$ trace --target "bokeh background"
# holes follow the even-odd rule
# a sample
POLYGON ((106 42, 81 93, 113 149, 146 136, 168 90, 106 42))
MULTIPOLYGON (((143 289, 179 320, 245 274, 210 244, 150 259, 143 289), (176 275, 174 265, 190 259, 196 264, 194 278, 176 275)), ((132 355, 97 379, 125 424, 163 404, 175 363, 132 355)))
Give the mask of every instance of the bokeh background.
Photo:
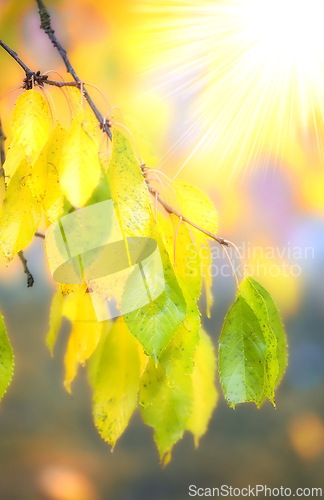
MULTIPOLYGON (((144 426, 137 412, 124 436, 119 440, 113 455, 95 431, 91 415, 91 397, 85 373, 81 371, 70 398, 63 388, 63 357, 68 335, 68 323, 64 324, 53 360, 45 345, 49 308, 54 289, 46 265, 42 241, 35 241, 25 253, 36 282, 32 289, 27 289, 20 263, 1 264, 0 304, 16 356, 15 378, 0 407, 0 500, 181 500, 187 498, 189 484, 212 488, 226 484, 239 487, 264 483, 270 487, 323 487, 324 450, 324 281, 324 176, 322 156, 324 149, 323 118, 324 88, 321 70, 308 62, 322 57, 318 37, 306 37, 304 44, 285 46, 285 35, 299 37, 288 31, 289 25, 316 30, 317 16, 310 1, 304 3, 303 22, 290 7, 290 22, 284 19, 272 28, 281 45, 258 43, 259 31, 252 30, 253 47, 259 49, 249 52, 246 25, 240 25, 254 2, 238 1, 239 10, 233 12, 228 7, 236 2, 126 0, 96 2, 92 0, 48 0, 54 25, 79 75, 104 93, 106 100, 93 88, 89 88, 102 112, 129 129, 145 162, 169 176, 193 183, 207 191, 219 211, 219 235, 236 242, 254 276, 272 292, 284 319, 289 341, 289 368, 276 396, 277 408, 266 404, 258 411, 254 405, 240 405, 233 412, 221 396, 208 430, 197 451, 189 434, 175 447, 171 464, 163 471, 159 464, 150 429, 144 426)), ((0 0, 0 35, 32 69, 64 71, 63 65, 40 29, 36 8, 30 0, 0 0)), ((214 304, 210 320, 203 316, 203 323, 216 344, 226 312, 235 297, 235 281, 221 251, 213 246, 214 304)), ((10 135, 10 115, 20 89, 7 92, 20 85, 24 74, 3 50, 0 54, 0 113, 6 135, 10 135)), ((256 20, 264 33, 262 14, 256 20)), ((55 88, 52 97, 59 100, 55 88)))

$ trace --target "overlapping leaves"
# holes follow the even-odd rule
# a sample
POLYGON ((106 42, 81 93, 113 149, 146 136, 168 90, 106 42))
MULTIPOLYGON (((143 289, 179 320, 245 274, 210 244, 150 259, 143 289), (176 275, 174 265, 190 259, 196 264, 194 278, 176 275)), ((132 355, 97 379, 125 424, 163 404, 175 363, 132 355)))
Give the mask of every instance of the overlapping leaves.
MULTIPOLYGON (((195 186, 174 182, 172 188, 177 214, 156 211, 156 198, 149 193, 138 159, 129 140, 117 129, 113 129, 113 141, 108 163, 103 164, 100 159, 99 129, 88 108, 78 101, 78 90, 70 89, 73 114, 69 131, 57 123, 51 123, 51 114, 46 100, 35 89, 24 92, 18 99, 13 116, 13 131, 4 168, 7 187, 0 214, 0 250, 9 261, 21 250, 30 244, 43 216, 47 225, 60 222, 62 216, 104 201, 112 201, 116 215, 115 225, 106 220, 113 235, 121 234, 118 246, 127 256, 125 270, 120 268, 113 279, 114 262, 108 262, 109 278, 96 287, 80 264, 80 283, 60 283, 52 302, 47 343, 52 353, 64 317, 72 324, 65 356, 65 387, 69 392, 80 365, 88 364, 89 381, 93 392, 93 412, 95 424, 100 435, 113 447, 124 431, 136 407, 140 408, 145 423, 152 427, 161 460, 166 464, 170 459, 173 446, 187 430, 193 434, 196 446, 206 430, 218 397, 215 386, 216 358, 211 340, 202 327, 198 303, 203 282, 206 290, 207 315, 210 316, 212 302, 210 266, 211 262, 210 234, 217 232, 217 214, 210 199, 195 186), (141 267, 140 254, 136 260, 132 243, 137 239, 153 240, 159 258, 141 267), (98 321, 93 292, 106 304, 108 312, 117 309, 106 321, 98 321), (138 285, 139 268, 143 276, 143 285, 138 285), (143 301, 143 294, 148 294, 149 300, 143 301)), ((267 397, 274 404, 274 392, 286 368, 286 340, 279 314, 271 297, 255 280, 245 278, 240 286, 237 298, 226 318, 219 344, 219 372, 224 393, 231 406, 253 400, 259 407, 267 397)), ((12 366, 12 354, 1 319, 0 397, 10 381, 12 366)), ((94 239, 95 224, 76 231, 80 238, 94 239)), ((105 253, 95 250, 87 257, 91 265, 105 253)), ((82 255, 77 255, 76 262, 82 262, 82 255)))
POLYGON ((285 370, 287 362, 286 337, 278 311, 269 293, 257 282, 251 278, 245 278, 239 288, 236 300, 227 315, 219 341, 219 370, 222 387, 226 398, 233 407, 238 403, 253 401, 258 407, 268 398, 274 405, 274 392, 285 370))

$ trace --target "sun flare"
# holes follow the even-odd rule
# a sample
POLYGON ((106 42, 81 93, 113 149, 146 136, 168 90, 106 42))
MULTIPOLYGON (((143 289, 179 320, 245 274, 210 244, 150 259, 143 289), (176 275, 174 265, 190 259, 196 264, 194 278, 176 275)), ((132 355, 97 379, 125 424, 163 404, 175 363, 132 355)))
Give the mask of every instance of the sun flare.
POLYGON ((321 164, 324 135, 324 31, 322 27, 324 16, 324 0, 242 0, 215 1, 203 0, 142 0, 141 7, 143 26, 141 41, 146 58, 145 79, 165 96, 172 96, 176 109, 183 118, 175 133, 177 140, 162 160, 161 167, 166 168, 170 158, 178 155, 180 146, 186 150, 187 154, 178 172, 193 167, 202 161, 209 165, 205 172, 207 176, 224 167, 232 173, 259 166, 276 165, 282 161, 294 163, 297 147, 307 150, 312 162, 321 164))

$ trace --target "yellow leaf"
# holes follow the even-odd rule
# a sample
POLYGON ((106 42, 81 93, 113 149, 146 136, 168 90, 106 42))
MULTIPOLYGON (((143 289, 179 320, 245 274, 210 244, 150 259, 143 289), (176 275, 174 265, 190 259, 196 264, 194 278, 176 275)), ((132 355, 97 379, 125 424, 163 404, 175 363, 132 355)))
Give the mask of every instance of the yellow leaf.
MULTIPOLYGON (((69 297, 70 295, 75 293, 86 292, 87 288, 87 284, 63 284, 59 283, 59 288, 64 297, 65 296, 69 297)), ((70 318, 69 311, 69 306, 67 305, 63 310, 63 315, 72 320, 76 317, 75 316, 71 317, 70 318)), ((69 300, 69 298, 66 299, 68 300, 64 302, 68 304, 69 300)))
POLYGON ((0 174, 0 206, 1 208, 4 199, 6 188, 5 183, 4 176, 0 174))
POLYGON ((97 140, 101 139, 102 133, 100 130, 99 124, 93 112, 85 99, 81 94, 80 90, 75 87, 66 87, 65 91, 69 100, 73 117, 83 114, 84 115, 83 124, 84 127, 87 132, 93 139, 97 140))
POLYGON ((64 198, 60 188, 58 172, 58 169, 64 143, 66 132, 58 123, 55 128, 51 133, 49 138, 31 169, 28 178, 28 184, 36 200, 42 203, 47 219, 51 222, 55 222, 63 212, 63 206, 64 198))
POLYGON ((103 336, 99 345, 89 362, 89 378, 93 391, 93 412, 95 424, 103 439, 113 446, 124 431, 137 404, 140 375, 140 362, 137 342, 132 336, 123 320, 119 318, 114 324, 111 330, 103 336))
MULTIPOLYGON (((195 186, 183 183, 174 182, 172 186, 176 191, 181 207, 181 213, 192 222, 215 235, 217 231, 217 212, 212 202, 205 193, 195 186)), ((195 231, 194 227, 189 229, 195 231)))
POLYGON ((0 213, 0 248, 2 252, 7 259, 11 260, 15 254, 24 248, 29 245, 38 227, 41 216, 41 209, 40 205, 34 198, 27 184, 28 166, 25 159, 18 168, 7 189, 0 213))
POLYGON ((46 338, 46 343, 53 357, 53 350, 61 324, 62 320, 62 312, 63 302, 64 296, 59 288, 54 295, 52 301, 50 311, 49 324, 50 328, 46 338))
POLYGON ((21 144, 11 141, 11 142, 6 154, 6 158, 3 166, 7 180, 6 179, 6 183, 9 184, 10 180, 14 175, 17 169, 25 157, 25 153, 23 148, 21 144))
MULTIPOLYGON (((158 228, 176 274, 177 278, 181 277, 185 282, 190 291, 190 293, 195 300, 199 299, 201 288, 201 272, 199 256, 189 232, 188 226, 183 221, 180 225, 180 218, 170 214, 166 220, 162 214, 158 213, 158 228)), ((180 287, 181 282, 179 281, 180 287)))
POLYGON ((63 211, 64 198, 61 191, 58 172, 64 143, 67 132, 58 123, 52 132, 48 142, 47 153, 47 178, 45 194, 42 202, 46 217, 52 224, 59 218, 63 211))
MULTIPOLYGON (((198 226, 214 234, 217 232, 217 213, 213 204, 206 194, 196 187, 188 184, 175 182, 172 186, 176 192, 179 204, 179 210, 182 215, 198 226)), ((180 227, 183 225, 192 233, 196 244, 196 250, 193 244, 190 249, 187 266, 192 268, 194 260, 200 260, 200 271, 204 281, 206 294, 207 310, 207 316, 210 317, 210 312, 213 302, 213 298, 211 289, 212 285, 212 279, 211 270, 212 258, 208 242, 208 236, 188 224, 184 223, 180 227)))
POLYGON ((17 100, 13 114, 12 121, 12 144, 20 144, 23 148, 28 161, 31 165, 35 162, 39 155, 48 138, 50 129, 51 117, 50 110, 46 100, 40 93, 33 89, 24 92, 17 100))
POLYGON ((68 133, 63 148, 59 171, 60 183, 62 191, 73 206, 78 208, 83 207, 91 196, 100 179, 101 169, 98 154, 96 142, 86 129, 83 123, 85 118, 83 113, 81 113, 73 119, 70 131, 68 133))
POLYGON ((200 336, 200 342, 195 354, 195 367, 192 374, 193 390, 193 404, 187 427, 194 435, 195 445, 197 448, 201 436, 206 432, 209 420, 217 403, 218 397, 215 386, 216 363, 216 359, 213 345, 210 338, 205 331, 201 329, 200 336))
POLYGON ((28 185, 34 197, 38 202, 42 201, 45 195, 47 179, 47 145, 45 145, 32 167, 29 174, 27 178, 28 185))
POLYGON ((77 374, 78 366, 80 364, 84 365, 86 361, 94 351, 100 339, 103 328, 107 322, 98 322, 96 318, 90 295, 82 290, 78 292, 70 295, 65 299, 63 307, 63 315, 72 321, 72 328, 68 343, 67 350, 65 356, 65 378, 64 385, 68 392, 71 392, 71 384, 77 374))

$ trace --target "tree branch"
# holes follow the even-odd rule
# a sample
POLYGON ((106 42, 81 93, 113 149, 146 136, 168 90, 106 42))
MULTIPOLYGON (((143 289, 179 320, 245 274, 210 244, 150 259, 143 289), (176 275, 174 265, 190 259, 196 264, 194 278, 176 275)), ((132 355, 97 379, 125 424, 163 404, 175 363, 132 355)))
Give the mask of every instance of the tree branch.
POLYGON ((26 75, 29 79, 35 74, 19 57, 15 51, 14 51, 9 47, 1 40, 0 41, 0 46, 2 46, 9 54, 22 68, 25 71, 26 75))
MULTIPOLYGON (((56 49, 57 49, 61 57, 65 64, 67 71, 72 75, 73 79, 81 85, 82 83, 69 60, 69 59, 65 50, 60 43, 57 38, 51 24, 51 19, 50 15, 45 6, 42 0, 35 0, 38 6, 41 23, 40 27, 47 35, 56 49)), ((105 118, 100 112, 95 105, 86 89, 83 87, 83 94, 99 122, 102 129, 108 136, 112 140, 112 135, 109 122, 105 118)))
MULTIPOLYGON (((66 52, 58 40, 52 27, 50 15, 47 10, 42 0, 35 0, 38 6, 41 23, 40 27, 45 32, 60 55, 65 64, 67 70, 72 76, 75 82, 56 81, 48 79, 48 75, 42 75, 39 71, 35 73, 26 66, 16 53, 0 40, 0 44, 16 61, 24 70, 26 74, 24 81, 24 88, 31 88, 32 84, 35 83, 41 86, 46 84, 58 87, 70 86, 79 88, 82 92, 88 103, 95 115, 103 131, 112 139, 112 134, 110 128, 110 124, 97 108, 91 98, 70 62, 66 52)), ((236 246, 231 242, 217 236, 192 222, 165 202, 159 195, 156 189, 151 186, 146 178, 145 171, 146 167, 142 164, 141 168, 149 191, 154 195, 156 200, 167 212, 175 215, 182 221, 184 221, 224 247, 232 246, 238 253, 242 262, 243 270, 244 266, 242 258, 236 246)), ((2 167, 4 160, 4 150, 2 146, 4 139, 0 122, 0 138, 1 158, 1 167, 0 174, 4 175, 2 167)), ((32 276, 29 272, 26 260, 21 252, 20 258, 24 265, 24 269, 28 277, 28 286, 32 286, 30 278, 34 281, 32 276)), ((35 236, 45 239, 43 234, 36 232, 35 236)))
POLYGON ((223 246, 229 246, 230 242, 222 238, 217 237, 217 236, 192 222, 169 205, 161 198, 156 190, 147 183, 149 182, 145 179, 148 188, 151 193, 155 196, 158 201, 164 208, 167 212, 176 215, 183 222, 187 223, 218 243, 223 246))
POLYGON ((3 132, 1 118, 0 120, 0 164, 1 162, 0 169, 0 178, 3 177, 5 177, 5 173, 3 167, 3 165, 5 161, 5 153, 4 144, 6 137, 3 132))
POLYGON ((45 239, 45 235, 43 233, 37 232, 33 235, 36 237, 38 237, 42 239, 45 239))
POLYGON ((24 271, 27 276, 27 287, 32 287, 34 283, 34 279, 33 276, 29 270, 28 266, 27 265, 27 261, 25 257, 24 256, 23 251, 21 251, 17 253, 22 263, 24 271))

